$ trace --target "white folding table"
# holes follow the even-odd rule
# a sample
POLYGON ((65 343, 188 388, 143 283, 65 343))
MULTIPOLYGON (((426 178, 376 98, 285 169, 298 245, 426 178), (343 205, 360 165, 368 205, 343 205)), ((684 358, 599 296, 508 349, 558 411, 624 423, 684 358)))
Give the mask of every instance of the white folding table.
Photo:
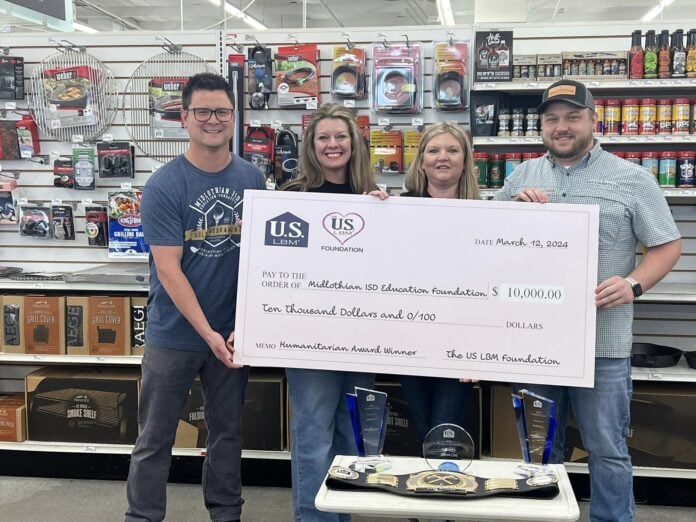
MULTIPOLYGON (((552 499, 531 499, 516 497, 496 496, 462 500, 458 499, 410 497, 379 491, 350 491, 330 490, 323 484, 315 499, 315 506, 321 511, 353 514, 372 517, 434 518, 456 520, 503 521, 574 521, 579 519, 579 509, 564 465, 553 465, 549 467, 559 476, 559 495, 552 499)), ((519 461, 493 460, 489 461, 473 461, 464 473, 489 478, 501 478, 520 477, 514 473, 519 461)), ((403 474, 430 469, 424 459, 412 457, 388 457, 393 467, 385 473, 403 474)), ((348 467, 356 458, 349 456, 337 456, 331 465, 348 467)))

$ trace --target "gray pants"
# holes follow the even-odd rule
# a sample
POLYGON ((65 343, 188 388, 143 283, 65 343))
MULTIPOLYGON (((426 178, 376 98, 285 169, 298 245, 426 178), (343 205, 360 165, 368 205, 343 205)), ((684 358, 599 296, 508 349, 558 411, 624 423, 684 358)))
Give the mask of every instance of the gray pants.
POLYGON ((129 507, 125 517, 126 522, 159 522, 164 519, 166 510, 166 487, 177 426, 196 374, 200 375, 203 393, 205 422, 208 432, 207 453, 203 464, 202 481, 205 503, 213 522, 226 522, 240 519, 242 505, 240 468, 241 462, 241 425, 245 391, 249 368, 230 369, 221 364, 211 351, 199 352, 165 349, 148 346, 142 361, 142 378, 138 417, 140 431, 131 458, 127 489, 129 507))

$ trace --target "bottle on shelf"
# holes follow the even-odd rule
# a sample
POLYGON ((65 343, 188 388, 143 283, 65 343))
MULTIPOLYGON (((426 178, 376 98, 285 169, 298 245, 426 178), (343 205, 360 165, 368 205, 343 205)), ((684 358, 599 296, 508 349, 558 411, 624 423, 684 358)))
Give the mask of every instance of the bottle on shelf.
POLYGON ((629 79, 639 79, 643 78, 644 60, 644 52, 641 41, 642 41, 642 35, 641 30, 635 30, 632 34, 632 42, 629 54, 629 79))
POLYGON ((655 30, 650 30, 646 32, 646 39, 644 57, 644 73, 643 77, 647 79, 652 79, 657 78, 657 65, 658 61, 655 30))
POLYGON ((686 49, 683 42, 683 30, 677 29, 672 35, 672 44, 670 49, 671 59, 671 69, 673 78, 684 78, 686 75, 686 49))
POLYGON ((662 79, 671 77, 671 57, 669 39, 669 30, 662 30, 658 42, 658 78, 662 79))
POLYGON ((481 47, 477 50, 478 60, 479 64, 482 69, 488 68, 488 58, 490 50, 485 40, 481 42, 481 47))
POLYGON ((691 29, 688 34, 687 45, 686 72, 686 76, 690 78, 696 78, 696 29, 691 29))
POLYGON ((500 48, 499 46, 498 51, 498 63, 500 68, 508 68, 510 65, 510 53, 509 49, 506 44, 505 40, 501 40, 500 48))

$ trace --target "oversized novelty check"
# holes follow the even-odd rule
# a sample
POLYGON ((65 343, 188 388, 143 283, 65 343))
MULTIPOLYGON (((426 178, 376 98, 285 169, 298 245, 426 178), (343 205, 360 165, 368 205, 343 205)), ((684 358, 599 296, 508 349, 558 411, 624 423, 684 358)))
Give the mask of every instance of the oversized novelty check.
POLYGON ((392 197, 384 201, 368 196, 260 191, 245 191, 236 326, 236 362, 257 366, 322 369, 585 386, 593 386, 596 308, 594 304, 597 270, 599 211, 595 206, 392 197))

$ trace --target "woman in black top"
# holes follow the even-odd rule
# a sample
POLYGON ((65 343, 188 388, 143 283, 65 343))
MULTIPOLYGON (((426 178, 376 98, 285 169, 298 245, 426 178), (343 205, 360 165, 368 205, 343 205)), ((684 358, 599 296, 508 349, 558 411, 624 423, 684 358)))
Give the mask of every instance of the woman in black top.
MULTIPOLYGON (((401 196, 467 199, 479 199, 479 195, 472 157, 472 152, 467 135, 455 122, 441 122, 428 127, 422 138, 416 155, 406 175, 405 184, 407 191, 401 196)), ((405 397, 409 405, 410 416, 422 443, 424 438, 429 430, 442 423, 453 423, 471 430, 474 418, 473 411, 474 400, 473 387, 470 382, 460 382, 455 379, 412 376, 401 376, 400 379, 405 397)))
MULTIPOLYGON (((335 455, 358 455, 345 395, 354 392, 354 386, 370 388, 374 387, 374 374, 321 370, 286 368, 292 412, 291 423, 291 458, 293 499, 295 520, 328 521, 349 520, 350 516, 321 512, 314 507, 314 500, 335 455)), ((368 149, 351 112, 337 104, 326 104, 313 114, 303 136, 298 179, 287 184, 283 189, 313 192, 358 194, 370 193, 383 199, 388 194, 378 191, 370 166, 368 149)))

